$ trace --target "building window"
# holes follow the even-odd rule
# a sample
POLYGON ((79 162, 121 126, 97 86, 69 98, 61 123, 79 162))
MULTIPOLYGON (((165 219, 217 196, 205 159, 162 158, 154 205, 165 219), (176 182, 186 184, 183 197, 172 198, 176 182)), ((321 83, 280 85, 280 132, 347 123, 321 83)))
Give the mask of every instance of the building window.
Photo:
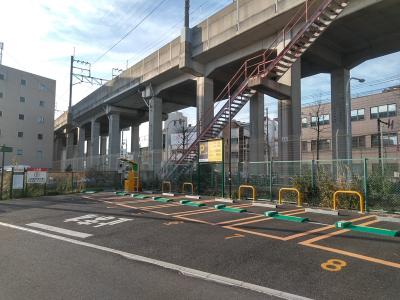
POLYGON ((23 149, 17 149, 16 151, 16 155, 21 156, 23 155, 23 149))
POLYGON ((43 134, 38 134, 37 136, 38 140, 43 140, 43 134))
POLYGON ((41 100, 40 102, 39 100, 39 106, 44 107, 45 103, 45 102, 41 100))
POLYGON ((40 83, 39 87, 40 91, 44 91, 44 92, 48 91, 48 89, 46 85, 42 83, 40 83))
MULTIPOLYGON (((323 139, 319 140, 319 150, 330 150, 330 140, 326 139, 323 139)), ((317 149, 317 140, 312 140, 311 143, 311 149, 312 151, 316 151, 317 149)))
POLYGON ((352 148, 365 148, 366 146, 366 136, 356 136, 352 137, 352 148))
POLYGON ((36 158, 40 160, 43 160, 43 151, 42 150, 38 150, 36 154, 36 158))
POLYGON ((353 121, 357 121, 364 120, 365 116, 365 109, 356 109, 351 111, 351 120, 353 121))
POLYGON ((302 141, 301 143, 302 151, 304 152, 308 152, 308 141, 302 141))
POLYGON ((397 115, 397 109, 396 104, 391 104, 387 105, 380 105, 382 106, 371 107, 370 111, 370 115, 371 119, 383 118, 392 117, 397 115))
POLYGON ((43 116, 39 116, 37 119, 37 122, 41 124, 44 123, 44 117, 43 116))
POLYGON ((19 120, 24 120, 24 114, 19 114, 19 120))
POLYGON ((3 92, 0 92, 0 98, 3 98, 3 92))
POLYGON ((0 74, 0 80, 5 80, 5 75, 1 73, 0 74))
POLYGON ((317 117, 316 116, 312 116, 311 119, 311 124, 309 124, 313 127, 317 126, 317 117))
POLYGON ((0 117, 2 117, 2 111, 0 111, 0 117))
POLYGON ((23 137, 23 132, 18 132, 18 137, 21 138, 23 137))
POLYGON ((308 120, 305 116, 305 118, 302 118, 302 128, 307 128, 308 126, 308 120))
POLYGON ((238 138, 232 138, 231 141, 232 144, 238 144, 239 140, 238 138))
POLYGON ((21 86, 26 86, 26 80, 25 79, 21 79, 21 86))
POLYGON ((21 103, 25 103, 26 100, 25 97, 20 97, 20 101, 21 103))
MULTIPOLYGON (((398 144, 398 138, 397 133, 384 133, 382 134, 383 146, 397 146, 398 144)), ((380 137, 379 134, 373 134, 375 135, 371 135, 371 146, 374 147, 379 147, 379 141, 380 137)))
POLYGON ((320 126, 321 125, 328 125, 330 122, 330 115, 328 114, 323 114, 318 117, 316 116, 312 116, 311 119, 311 125, 312 127, 316 127, 317 125, 317 119, 320 126))

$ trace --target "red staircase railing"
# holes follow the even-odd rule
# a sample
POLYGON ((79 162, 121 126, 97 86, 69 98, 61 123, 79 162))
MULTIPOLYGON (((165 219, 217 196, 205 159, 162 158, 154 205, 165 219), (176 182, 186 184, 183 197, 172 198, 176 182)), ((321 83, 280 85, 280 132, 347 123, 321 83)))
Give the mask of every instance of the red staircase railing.
POLYGON ((267 77, 275 81, 280 79, 290 68, 296 61, 326 29, 337 17, 344 9, 348 5, 349 0, 308 0, 302 5, 264 53, 246 60, 224 88, 216 98, 213 105, 208 108, 204 115, 214 114, 217 109, 219 110, 209 124, 204 124, 204 120, 200 119, 196 125, 186 134, 187 138, 172 154, 166 163, 163 167, 164 176, 169 177, 175 170, 177 165, 184 164, 191 164, 197 157, 197 148, 200 140, 216 138, 232 118, 237 114, 256 92, 248 87, 249 79, 258 76, 263 78, 267 77), (286 43, 287 35, 294 32, 294 36, 286 43), (194 140, 189 147, 185 147, 190 140, 194 140), (282 46, 282 50, 278 53, 278 46, 282 46))

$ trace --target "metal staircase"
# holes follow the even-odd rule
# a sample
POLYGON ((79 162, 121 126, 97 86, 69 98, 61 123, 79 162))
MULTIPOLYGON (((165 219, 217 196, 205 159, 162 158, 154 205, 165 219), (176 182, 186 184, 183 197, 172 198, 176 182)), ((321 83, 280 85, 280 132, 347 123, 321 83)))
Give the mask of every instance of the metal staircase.
POLYGON ((204 115, 212 114, 219 109, 210 123, 205 125, 203 119, 186 134, 188 141, 195 140, 187 147, 185 140, 173 153, 163 167, 163 177, 171 179, 175 171, 183 172, 197 160, 198 145, 201 140, 217 138, 224 128, 237 114, 256 92, 249 87, 249 80, 255 77, 266 78, 277 81, 286 73, 297 60, 329 26, 348 5, 349 0, 308 0, 301 7, 264 53, 246 61, 228 83, 204 115), (287 41, 289 34, 294 34, 291 39, 287 41), (278 48, 283 48, 279 53, 278 48))

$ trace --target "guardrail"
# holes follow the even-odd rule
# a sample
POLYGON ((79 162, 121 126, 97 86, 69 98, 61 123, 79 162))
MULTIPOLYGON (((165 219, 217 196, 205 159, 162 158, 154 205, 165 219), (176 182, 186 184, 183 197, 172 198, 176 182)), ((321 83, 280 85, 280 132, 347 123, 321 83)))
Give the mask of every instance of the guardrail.
POLYGON ((358 191, 342 190, 337 190, 333 195, 333 209, 336 210, 337 210, 337 196, 340 194, 350 194, 358 196, 359 199, 360 213, 364 213, 365 211, 365 204, 363 195, 359 192, 358 191))
POLYGON ((252 197, 253 195, 252 200, 255 201, 256 199, 256 190, 254 186, 248 185, 240 185, 239 187, 238 194, 239 201, 241 198, 241 194, 243 189, 248 189, 252 190, 252 197))
POLYGON ((162 193, 167 193, 171 193, 171 182, 169 181, 163 181, 162 184, 162 188, 161 186, 162 190, 162 193), (169 191, 167 192, 164 190, 164 187, 167 186, 169 187, 169 191))
POLYGON ((193 196, 194 192, 194 187, 192 183, 188 182, 184 182, 182 186, 182 192, 183 194, 185 190, 185 186, 189 186, 191 189, 191 193, 193 196))
POLYGON ((297 194, 297 205, 298 207, 302 207, 302 202, 301 195, 300 191, 296 188, 281 188, 279 191, 279 193, 278 204, 281 205, 283 201, 282 200, 282 192, 286 191, 290 191, 298 193, 297 194))

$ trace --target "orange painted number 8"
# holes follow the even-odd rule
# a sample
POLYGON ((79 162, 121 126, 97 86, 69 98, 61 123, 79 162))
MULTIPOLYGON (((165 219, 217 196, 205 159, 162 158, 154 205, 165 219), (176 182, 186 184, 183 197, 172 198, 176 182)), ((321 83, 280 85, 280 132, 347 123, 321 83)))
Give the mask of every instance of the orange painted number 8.
POLYGON ((342 268, 347 266, 347 264, 345 261, 337 259, 330 259, 325 263, 321 264, 321 266, 324 270, 328 271, 335 272, 341 271, 342 268))

